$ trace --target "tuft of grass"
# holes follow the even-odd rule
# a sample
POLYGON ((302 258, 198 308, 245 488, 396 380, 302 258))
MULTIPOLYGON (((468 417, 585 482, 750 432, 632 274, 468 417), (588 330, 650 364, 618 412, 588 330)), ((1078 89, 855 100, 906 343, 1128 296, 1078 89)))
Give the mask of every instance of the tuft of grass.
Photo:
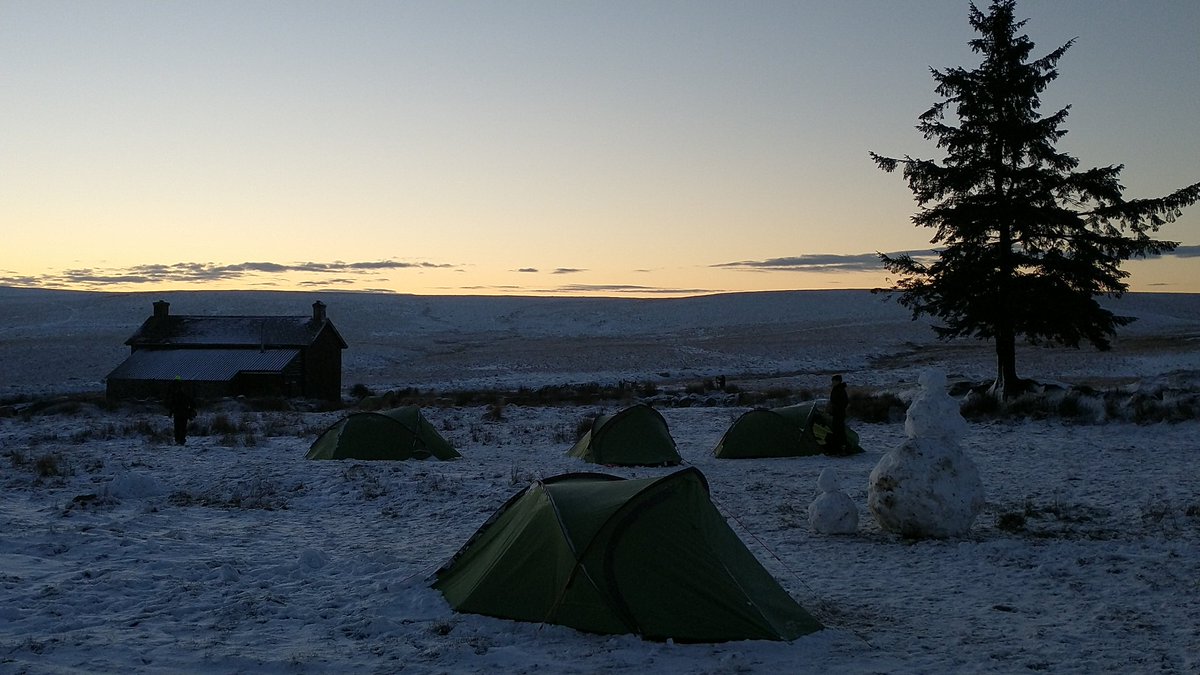
POLYGON ((477 444, 490 445, 496 444, 497 437, 494 431, 489 427, 479 424, 472 424, 470 428, 471 441, 477 444))
POLYGON ((60 477, 70 475, 69 467, 58 452, 50 452, 31 459, 22 452, 15 450, 10 453, 10 461, 14 469, 31 471, 35 476, 42 479, 60 477))
POLYGON ((510 467, 509 486, 523 486, 534 482, 540 480, 541 476, 535 471, 527 471, 523 470, 518 465, 514 464, 510 467))
MULTIPOLYGON (((167 501, 177 506, 201 506, 215 508, 272 510, 286 510, 288 506, 287 496, 279 486, 260 478, 251 478, 229 485, 225 485, 198 493, 180 491, 170 494, 167 501)), ((304 488, 302 484, 292 487, 291 492, 301 492, 304 488)))
POLYGON ((1108 540, 1121 536, 1118 527, 1112 520, 1112 512, 1083 504, 1065 504, 1056 499, 1048 503, 1040 503, 1032 499, 1027 499, 1020 506, 1003 510, 997 513, 995 523, 997 529, 1014 534, 1041 539, 1073 539, 1108 540))
POLYGON ((249 432, 243 433, 230 432, 222 434, 218 442, 221 446, 230 448, 239 447, 256 447, 258 444, 258 439, 254 434, 249 432))
POLYGON ((1014 533, 1024 531, 1026 527, 1026 517, 1024 513, 1020 512, 1006 512, 998 515, 996 519, 996 527, 1001 530, 1014 533))
POLYGON ((491 422, 502 422, 505 418, 505 412, 506 404, 504 400, 500 399, 488 405, 483 417, 484 421, 491 422))
POLYGON ((566 422, 555 427, 552 434, 552 439, 555 444, 573 444, 579 440, 582 436, 590 427, 592 422, 591 418, 586 418, 573 424, 566 422))
POLYGON ((584 417, 576 422, 574 433, 574 438, 572 442, 577 441, 583 437, 587 433, 591 430, 595 419, 594 417, 584 417))
POLYGON ((344 471, 343 476, 345 480, 356 484, 360 490, 364 501, 372 501, 388 494, 389 490, 387 485, 376 472, 372 471, 361 465, 353 465, 344 471))

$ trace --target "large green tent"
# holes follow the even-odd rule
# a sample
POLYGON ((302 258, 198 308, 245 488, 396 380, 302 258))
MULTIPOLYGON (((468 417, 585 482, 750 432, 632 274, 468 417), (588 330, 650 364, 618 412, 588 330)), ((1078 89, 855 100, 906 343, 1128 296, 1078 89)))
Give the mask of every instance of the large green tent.
MULTIPOLYGON (((819 400, 795 405, 770 409, 753 409, 740 416, 725 433, 714 450, 716 458, 747 458, 809 456, 823 453, 825 439, 830 430, 832 422, 819 400)), ((858 433, 846 427, 846 442, 852 453, 862 453, 858 433)))
POLYGON ((602 415, 594 419, 589 429, 566 454, 597 464, 629 466, 667 466, 680 464, 682 460, 679 455, 665 419, 658 411, 646 404, 636 404, 615 413, 602 415))
POLYGON ((648 639, 705 642, 753 639, 790 640, 821 629, 822 625, 784 590, 739 539, 710 500, 707 482, 698 469, 687 468, 660 478, 626 479, 595 473, 566 474, 538 481, 513 497, 486 522, 451 560, 436 572, 433 583, 455 610, 517 620, 557 624, 601 634, 636 634, 648 639))
POLYGON ((436 458, 442 460, 454 459, 461 456, 437 431, 415 405, 385 411, 352 413, 332 425, 313 442, 307 455, 307 459, 402 460, 436 458))

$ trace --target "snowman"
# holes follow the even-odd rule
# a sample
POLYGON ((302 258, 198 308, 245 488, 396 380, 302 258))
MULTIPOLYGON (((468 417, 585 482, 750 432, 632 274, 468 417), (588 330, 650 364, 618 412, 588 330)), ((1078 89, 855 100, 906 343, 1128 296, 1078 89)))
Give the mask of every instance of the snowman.
POLYGON ((808 508, 809 523, 813 531, 822 534, 852 534, 857 532, 858 524, 858 509, 849 496, 841 490, 836 472, 831 468, 824 468, 818 479, 818 487, 821 492, 810 504, 808 508))
POLYGON ((869 477, 868 507, 883 530, 914 538, 947 538, 966 534, 984 504, 984 490, 976 465, 960 447, 959 440, 966 431, 966 423, 960 414, 958 402, 947 394, 945 373, 932 368, 919 376, 920 390, 908 409, 905 425, 907 440, 881 458, 869 477))

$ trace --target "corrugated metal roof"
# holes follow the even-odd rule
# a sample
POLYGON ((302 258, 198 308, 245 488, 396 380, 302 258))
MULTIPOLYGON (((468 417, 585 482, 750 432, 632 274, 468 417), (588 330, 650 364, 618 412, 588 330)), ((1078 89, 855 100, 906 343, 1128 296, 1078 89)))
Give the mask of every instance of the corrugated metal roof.
POLYGON ((140 350, 133 353, 120 365, 108 375, 108 379, 159 380, 171 380, 178 376, 187 381, 229 381, 242 372, 280 372, 299 356, 299 349, 173 349, 168 350, 140 350))
POLYGON ((329 328, 344 349, 346 344, 328 320, 315 321, 308 317, 254 316, 173 316, 151 317, 126 341, 127 345, 140 347, 195 346, 226 347, 230 346, 283 347, 303 347, 311 345, 324 329, 329 328))

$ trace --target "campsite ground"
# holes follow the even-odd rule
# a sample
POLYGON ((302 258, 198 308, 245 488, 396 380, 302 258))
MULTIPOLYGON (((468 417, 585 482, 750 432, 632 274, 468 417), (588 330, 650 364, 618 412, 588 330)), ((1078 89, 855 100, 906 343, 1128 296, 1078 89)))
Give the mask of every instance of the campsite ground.
MULTIPOLYGON (((790 643, 664 644, 454 613, 424 582, 510 494, 542 476, 596 468, 564 455, 582 421, 617 404, 431 406, 425 413, 464 456, 456 462, 365 463, 304 461, 309 443, 343 411, 252 410, 237 401, 210 405, 201 413, 199 434, 183 449, 169 444, 167 417, 149 407, 110 408, 86 395, 125 354, 122 344, 159 296, 64 294, 0 289, 0 357, 9 365, 0 398, 12 403, 0 423, 4 500, 0 502, 0 670, 24 673, 103 672, 633 672, 1196 672, 1200 665, 1200 422, 1150 423, 1147 417, 1095 422, 1085 417, 975 421, 964 443, 983 475, 988 503, 968 538, 910 543, 881 531, 866 510, 866 478, 879 457, 904 439, 900 422, 854 423, 868 452, 848 459, 717 460, 709 453, 744 406, 661 407, 685 460, 708 476, 714 500, 742 539, 779 581, 829 628, 790 643), (833 465, 861 511, 858 534, 836 537, 812 534, 805 514, 821 470, 833 465)), ((672 301, 422 298, 347 294, 322 297, 347 341, 345 384, 441 390, 632 380, 683 393, 688 385, 720 373, 742 388, 822 388, 831 371, 845 372, 853 386, 910 395, 920 369, 941 365, 956 379, 982 381, 991 370, 986 345, 939 345, 901 310, 862 293, 740 295, 672 301)), ((1109 353, 1059 350, 1023 352, 1023 374, 1121 388, 1107 412, 1129 412, 1134 400, 1194 401, 1200 369, 1200 299, 1194 296, 1130 296, 1121 307, 1141 318, 1109 353)), ((312 296, 203 293, 168 297, 177 313, 305 314, 312 296)), ((660 475, 671 469, 600 469, 624 476, 660 475)))

